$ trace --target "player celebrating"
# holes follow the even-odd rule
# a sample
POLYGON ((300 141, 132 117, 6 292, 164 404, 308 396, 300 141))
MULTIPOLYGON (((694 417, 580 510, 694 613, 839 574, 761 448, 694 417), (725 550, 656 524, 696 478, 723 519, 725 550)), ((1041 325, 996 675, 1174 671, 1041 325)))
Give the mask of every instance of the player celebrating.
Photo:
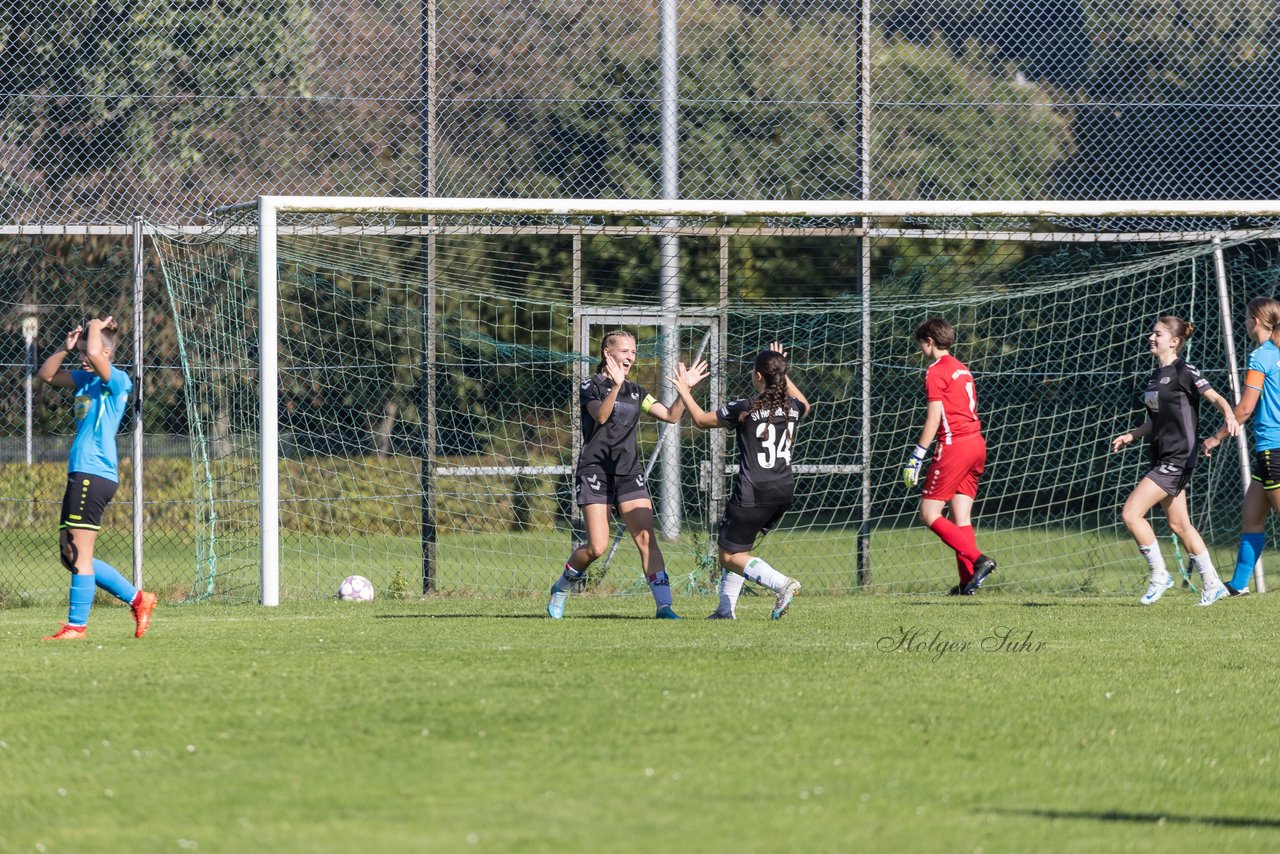
MULTIPOLYGON (((1254 457, 1251 482, 1244 496, 1242 529, 1232 580, 1224 586, 1231 596, 1248 595, 1248 583, 1265 543, 1265 527, 1271 508, 1280 511, 1280 345, 1280 301, 1270 298, 1254 298, 1247 306, 1246 329, 1258 346, 1250 355, 1242 398, 1233 410, 1236 420, 1242 424, 1258 410, 1258 417, 1254 424, 1254 457)), ((1221 428, 1203 443, 1206 457, 1225 439, 1226 430, 1221 428)))
POLYGON ((925 477, 920 507, 921 520, 956 554, 959 583, 949 591, 951 595, 973 595, 996 568, 996 561, 978 550, 971 518, 972 507, 986 459, 986 444, 981 434, 973 378, 968 369, 949 352, 957 340, 955 329, 943 318, 928 318, 915 329, 914 337, 918 348, 931 363, 926 372, 925 385, 928 404, 924 424, 915 447, 903 469, 903 479, 908 488, 916 487, 929 448, 936 436, 939 440, 937 451, 925 477), (949 504, 950 520, 942 513, 949 504))
POLYGON ((70 450, 67 485, 62 504, 59 533, 61 562, 71 574, 68 618, 64 627, 44 640, 83 640, 96 586, 100 587, 131 606, 136 625, 135 636, 141 638, 147 631, 157 598, 155 594, 138 590, 111 565, 92 557, 103 514, 118 485, 116 435, 133 384, 129 375, 110 364, 118 333, 114 320, 110 316, 104 320, 95 319, 72 330, 66 337, 65 348, 47 358, 36 375, 47 384, 75 390, 76 435, 70 450), (64 358, 74 355, 79 358, 80 370, 69 370, 63 367, 64 358))
POLYGON ((751 380, 758 394, 723 405, 714 413, 704 412, 691 395, 691 389, 709 374, 705 360, 687 369, 683 362, 671 380, 695 425, 705 429, 717 428, 735 429, 740 466, 725 515, 718 527, 719 562, 722 569, 718 606, 708 619, 736 619, 736 604, 746 577, 776 593, 771 619, 782 619, 801 584, 749 553, 757 538, 773 528, 789 508, 794 496, 794 477, 790 464, 797 424, 809 411, 809 403, 787 375, 787 364, 782 346, 776 342, 755 357, 751 380))
POLYGON ((1201 397, 1223 410, 1225 432, 1236 436, 1240 428, 1228 402, 1217 393, 1195 367, 1186 363, 1179 355, 1195 328, 1177 316, 1165 315, 1156 321, 1148 338, 1150 350, 1159 365, 1150 377, 1143 399, 1149 419, 1134 430, 1115 437, 1111 449, 1116 452, 1141 436, 1150 436, 1149 448, 1151 468, 1127 498, 1122 517, 1150 568, 1150 583, 1139 601, 1145 605, 1153 604, 1173 585, 1153 530, 1145 515, 1158 503, 1164 507, 1170 528, 1186 546, 1202 577, 1202 595, 1198 605, 1210 606, 1225 593, 1202 538, 1191 524, 1185 491, 1197 461, 1199 405, 1201 397))
POLYGON ((678 423, 685 406, 678 400, 669 408, 656 401, 646 390, 626 378, 637 357, 636 339, 628 332, 619 330, 606 333, 602 342, 602 358, 593 376, 582 384, 580 391, 583 443, 577 467, 577 503, 582 509, 586 524, 587 542, 573 550, 559 579, 553 584, 546 613, 556 620, 562 617, 570 588, 608 548, 610 529, 609 507, 614 507, 621 516, 640 553, 642 566, 657 607, 657 619, 680 619, 672 607, 672 599, 664 559, 655 536, 652 503, 645 484, 636 435, 642 412, 669 423, 678 423))

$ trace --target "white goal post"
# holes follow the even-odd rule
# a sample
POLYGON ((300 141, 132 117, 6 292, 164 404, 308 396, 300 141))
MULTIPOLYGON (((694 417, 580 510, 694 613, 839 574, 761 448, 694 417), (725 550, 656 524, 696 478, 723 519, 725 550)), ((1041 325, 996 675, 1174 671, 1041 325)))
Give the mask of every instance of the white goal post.
MULTIPOLYGON (((277 325, 278 270, 277 253, 280 214, 386 215, 399 214, 420 216, 429 235, 433 216, 464 216, 645 217, 675 227, 681 218, 862 218, 853 233, 869 235, 894 229, 879 226, 884 220, 895 227, 903 219, 939 220, 980 217, 1016 220, 1026 218, 1205 218, 1235 223, 1280 218, 1280 201, 1037 201, 931 202, 777 201, 755 200, 697 201, 537 199, 489 199, 293 196, 267 195, 254 202, 218 208, 214 216, 256 212, 259 271, 259 381, 261 484, 261 604, 273 607, 280 599, 279 555, 280 437, 278 416, 277 325)), ((1234 395, 1239 397, 1239 370, 1230 328, 1223 331, 1234 395)), ((1223 317, 1230 317, 1237 309, 1230 301, 1219 257, 1218 292, 1223 317)), ((870 277, 865 277, 856 304, 866 319, 870 317, 870 277)), ((1175 239, 1209 241, 1234 232, 1181 232, 1175 239)), ((870 343, 867 339, 859 368, 869 384, 870 343)), ((1240 466, 1248 482, 1247 449, 1240 443, 1240 466)), ((1260 565, 1256 583, 1263 585, 1260 565)), ((546 469, 560 473, 561 466, 546 469)))

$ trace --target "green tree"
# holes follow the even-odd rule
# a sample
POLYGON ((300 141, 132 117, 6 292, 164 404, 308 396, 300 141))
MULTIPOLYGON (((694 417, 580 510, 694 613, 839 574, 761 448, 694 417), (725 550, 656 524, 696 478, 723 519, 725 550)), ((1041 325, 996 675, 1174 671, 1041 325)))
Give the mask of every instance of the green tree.
MULTIPOLYGON (((306 94, 306 67, 312 47, 308 27, 310 4, 303 0, 22 0, 0 6, 0 138, 14 150, 11 162, 25 164, 7 178, 10 219, 32 205, 36 194, 54 194, 59 202, 42 201, 42 207, 77 221, 125 221, 143 208, 137 196, 144 185, 159 182, 175 198, 196 183, 214 184, 241 169, 260 168, 263 160, 275 161, 275 152, 258 150, 230 126, 247 118, 244 111, 259 109, 264 123, 283 123, 283 109, 271 101, 245 101, 245 96, 306 94), (121 198, 134 201, 133 209, 119 210, 121 198)), ((180 205, 178 197, 159 204, 180 205)))

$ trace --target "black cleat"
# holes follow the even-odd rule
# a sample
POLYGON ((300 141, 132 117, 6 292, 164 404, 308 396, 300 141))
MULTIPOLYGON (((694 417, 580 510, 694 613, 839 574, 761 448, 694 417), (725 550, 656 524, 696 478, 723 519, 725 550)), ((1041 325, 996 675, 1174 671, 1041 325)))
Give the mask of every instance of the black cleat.
POLYGON ((1240 596, 1244 596, 1249 594, 1249 590, 1247 586, 1243 588, 1239 589, 1234 588, 1230 583, 1224 583, 1228 595, 1233 597, 1240 596))
POLYGON ((992 558, 981 554, 974 562, 974 573, 972 578, 963 588, 963 595, 974 595, 983 582, 997 567, 996 561, 992 558))
POLYGON ((958 584, 948 590, 948 596, 960 596, 969 595, 967 596, 975 595, 976 591, 968 591, 963 587, 958 584))

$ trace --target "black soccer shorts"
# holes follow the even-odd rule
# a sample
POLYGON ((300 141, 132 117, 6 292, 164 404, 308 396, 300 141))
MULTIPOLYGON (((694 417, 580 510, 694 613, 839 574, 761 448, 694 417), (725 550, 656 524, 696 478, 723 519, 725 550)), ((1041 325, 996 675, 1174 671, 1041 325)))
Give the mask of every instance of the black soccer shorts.
POLYGON ((1269 491, 1280 488, 1280 449, 1270 449, 1255 451, 1251 469, 1252 480, 1260 482, 1265 490, 1269 491))
POLYGON ((579 473, 576 489, 576 505, 581 506, 592 504, 606 504, 618 508, 622 502, 650 498, 643 474, 634 473, 623 476, 610 475, 599 473, 579 473))
POLYGON ((745 552, 750 551, 758 537, 762 536, 775 527, 789 508, 791 504, 754 506, 748 507, 730 501, 723 519, 719 522, 718 545, 722 550, 729 552, 745 552))
POLYGON ((118 487, 116 482, 94 475, 77 472, 73 472, 68 475, 67 484, 63 499, 59 525, 59 530, 70 528, 96 531, 100 530, 102 518, 107 505, 113 497, 118 487))

